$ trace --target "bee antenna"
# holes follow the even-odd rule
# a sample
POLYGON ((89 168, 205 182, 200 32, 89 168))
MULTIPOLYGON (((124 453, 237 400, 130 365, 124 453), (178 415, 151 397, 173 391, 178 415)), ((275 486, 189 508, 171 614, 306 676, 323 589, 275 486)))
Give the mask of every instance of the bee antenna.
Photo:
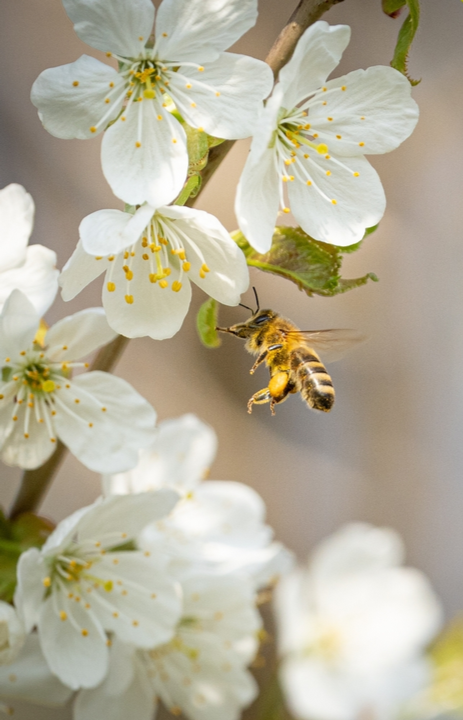
POLYGON ((259 312, 260 308, 260 306, 257 291, 254 285, 253 287, 253 291, 255 296, 257 307, 255 314, 259 312))
POLYGON ((254 311, 249 307, 241 303, 239 303, 239 307, 240 306, 248 310, 253 314, 254 314, 254 311))

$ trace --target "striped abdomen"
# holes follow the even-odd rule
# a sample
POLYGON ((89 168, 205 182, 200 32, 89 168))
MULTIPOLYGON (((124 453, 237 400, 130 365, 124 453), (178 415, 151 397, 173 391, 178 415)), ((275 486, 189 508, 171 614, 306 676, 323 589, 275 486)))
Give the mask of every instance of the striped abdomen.
POLYGON ((317 354, 313 350, 307 349, 294 350, 291 356, 291 368, 295 377, 297 387, 303 398, 311 408, 325 412, 329 412, 334 404, 335 396, 334 388, 330 377, 317 354))

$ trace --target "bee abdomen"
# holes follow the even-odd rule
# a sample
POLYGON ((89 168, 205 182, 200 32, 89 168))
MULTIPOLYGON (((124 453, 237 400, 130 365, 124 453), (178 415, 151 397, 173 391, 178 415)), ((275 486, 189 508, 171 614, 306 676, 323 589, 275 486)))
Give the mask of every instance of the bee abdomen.
POLYGON ((301 351, 293 354, 291 367, 296 376, 298 388, 303 398, 311 408, 325 412, 329 412, 334 404, 335 397, 335 393, 331 378, 319 357, 312 351, 301 351))

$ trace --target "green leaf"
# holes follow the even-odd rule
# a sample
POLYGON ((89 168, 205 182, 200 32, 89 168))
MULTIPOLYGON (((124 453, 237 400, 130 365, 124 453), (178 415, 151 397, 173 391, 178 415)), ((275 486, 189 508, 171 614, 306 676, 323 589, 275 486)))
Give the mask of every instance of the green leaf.
POLYGON ((201 305, 197 317, 197 330, 201 341, 207 348, 215 348, 221 345, 221 341, 216 330, 218 314, 218 308, 217 303, 213 298, 209 298, 206 302, 201 305))
POLYGON ((342 248, 315 240, 299 228, 285 227, 276 227, 271 248, 266 254, 260 255, 253 250, 239 231, 233 233, 232 237, 244 253, 249 266, 255 267, 263 271, 279 275, 293 282, 308 295, 333 296, 347 291, 365 284, 370 280, 377 281, 376 275, 369 273, 363 277, 345 280, 340 275, 343 253, 353 252, 359 248, 361 243, 342 248))
POLYGON ((396 17, 401 7, 407 5, 409 12, 399 32, 398 38, 393 58, 391 62, 391 66, 399 71, 407 77, 412 85, 416 85, 421 81, 411 79, 408 74, 408 57, 409 51, 419 25, 420 15, 420 9, 419 0, 407 0, 401 3, 400 0, 383 0, 383 10, 392 17, 396 17))

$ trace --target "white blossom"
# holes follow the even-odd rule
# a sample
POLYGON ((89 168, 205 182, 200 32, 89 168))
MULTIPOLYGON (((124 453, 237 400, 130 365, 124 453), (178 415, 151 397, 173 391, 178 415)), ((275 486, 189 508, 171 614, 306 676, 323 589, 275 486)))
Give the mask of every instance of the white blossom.
POLYGON ((96 686, 102 681, 108 670, 110 640, 108 633, 134 646, 148 649, 171 640, 182 610, 177 588, 160 561, 139 550, 124 549, 149 521, 162 518, 170 512, 178 497, 174 491, 166 489, 151 493, 109 498, 79 510, 58 525, 41 549, 33 548, 22 554, 18 564, 18 584, 15 596, 15 603, 28 631, 37 626, 43 653, 52 672, 64 683, 73 689, 96 686))
POLYGON ((104 477, 103 488, 105 493, 136 493, 165 487, 175 489, 182 498, 168 518, 146 527, 139 539, 141 546, 153 553, 161 552, 171 556, 170 570, 181 577, 191 568, 200 566, 212 573, 239 572, 249 577, 257 589, 275 581, 292 566, 292 554, 279 543, 273 541, 273 531, 265 523, 265 506, 261 497, 251 488, 241 483, 225 481, 203 481, 215 456, 217 441, 214 431, 193 415, 186 415, 178 419, 166 421, 160 424, 151 447, 141 452, 139 464, 130 472, 104 477))
POLYGON ((94 720, 135 717, 139 720, 152 720, 156 699, 160 699, 173 715, 183 714, 190 720, 238 720, 242 711, 257 695, 256 683, 246 668, 254 657, 258 648, 258 634, 261 628, 261 619, 255 607, 253 588, 245 579, 233 576, 216 577, 196 575, 182 582, 183 596, 183 614, 174 637, 170 642, 151 650, 137 650, 131 646, 113 643, 110 671, 101 687, 80 692, 76 702, 74 716, 75 720, 94 720))
POLYGON ((150 205, 144 205, 133 214, 116 210, 100 210, 85 218, 81 224, 79 245, 62 272, 60 280, 64 300, 70 300, 86 285, 102 273, 106 273, 103 291, 103 303, 110 327, 128 337, 149 336, 156 339, 171 338, 180 328, 190 305, 191 295, 191 281, 222 304, 237 305, 249 282, 249 275, 244 255, 218 220, 212 214, 179 206, 162 207, 156 211, 150 205))
POLYGON ((32 198, 21 185, 11 184, 0 190, 0 311, 13 289, 22 290, 40 315, 44 314, 54 301, 58 288, 58 271, 56 267, 56 254, 51 250, 39 244, 27 246, 33 227, 34 203, 32 198))
POLYGON ((24 643, 25 637, 25 632, 22 624, 14 608, 6 602, 0 601, 0 666, 9 664, 15 660, 21 649, 24 643))
POLYGON ((188 124, 220 138, 241 138, 251 135, 255 119, 273 84, 272 72, 265 63, 250 57, 223 52, 254 24, 257 16, 257 0, 163 0, 158 11, 153 45, 150 41, 155 13, 151 0, 62 0, 79 38, 118 61, 119 71, 85 54, 72 64, 45 70, 34 83, 31 96, 46 130, 60 138, 89 138, 106 129, 102 145, 102 169, 114 193, 130 204, 149 202, 157 207, 171 202, 180 191, 186 178, 188 163, 185 132, 181 124, 170 111, 174 106, 188 124))
POLYGON ((256 127, 250 153, 238 187, 235 207, 240 229, 257 252, 266 253, 270 247, 278 210, 292 214, 302 229, 315 239, 341 246, 348 246, 361 240, 366 228, 378 223, 385 211, 385 197, 379 176, 363 155, 385 153, 394 149, 411 134, 418 120, 418 108, 411 96, 410 82, 401 73, 390 67, 378 66, 352 72, 339 78, 327 81, 327 77, 338 64, 350 38, 350 28, 344 25, 330 26, 325 21, 319 21, 307 29, 299 41, 292 59, 279 73, 279 80, 256 127), (285 199, 284 187, 289 197, 289 208, 285 199))
POLYGON ((403 559, 403 550, 400 538, 393 530, 376 528, 365 524, 352 524, 343 528, 320 544, 313 554, 308 568, 297 570, 282 579, 275 592, 279 652, 281 656, 280 678, 290 710, 296 718, 303 720, 354 720, 366 714, 376 720, 396 718, 400 707, 427 682, 429 669, 424 657, 424 649, 437 631, 441 622, 441 607, 425 576, 417 570, 401 566, 403 559))
POLYGON ((151 441, 156 417, 153 408, 127 382, 108 373, 93 371, 70 378, 71 369, 87 366, 82 362, 74 362, 115 338, 115 333, 109 328, 102 308, 92 308, 79 312, 56 323, 46 334, 44 342, 38 333, 39 317, 28 299, 16 289, 8 299, 0 316, 0 365, 3 369, 0 384, 0 455, 4 462, 24 468, 35 468, 44 463, 54 450, 58 437, 82 463, 96 472, 125 470, 136 465, 139 449, 148 445, 151 441))
POLYGON ((65 705, 72 694, 72 690, 63 684, 51 672, 41 650, 38 634, 31 634, 27 637, 18 657, 9 665, 0 666, 0 700, 7 702, 4 708, 11 715, 16 715, 11 701, 18 700, 49 707, 59 707, 65 705))

